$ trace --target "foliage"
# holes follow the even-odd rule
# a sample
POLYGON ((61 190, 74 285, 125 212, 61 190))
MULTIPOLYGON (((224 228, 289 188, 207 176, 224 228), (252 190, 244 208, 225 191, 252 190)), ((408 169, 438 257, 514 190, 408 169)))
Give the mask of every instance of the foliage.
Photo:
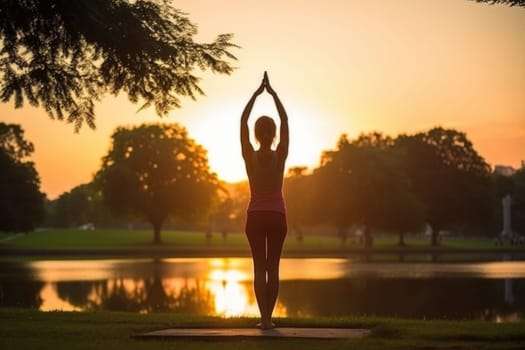
POLYGON ((514 196, 515 187, 514 182, 514 176, 506 176, 495 171, 491 174, 492 196, 492 221, 489 227, 490 231, 495 233, 499 233, 502 231, 503 215, 502 200, 505 196, 509 195, 514 196))
POLYGON ((26 160, 34 150, 33 144, 24 139, 24 131, 20 126, 11 124, 0 123, 0 231, 7 232, 25 232, 34 230, 35 226, 40 223, 43 217, 43 208, 44 194, 40 192, 40 182, 38 174, 32 162, 26 160))
POLYGON ((490 167, 476 151, 467 136, 460 131, 437 127, 430 130, 412 135, 400 135, 394 139, 377 132, 363 134, 352 140, 342 134, 335 150, 325 151, 322 156, 320 166, 314 170, 312 175, 305 175, 305 169, 296 168, 287 180, 288 203, 291 227, 319 223, 335 225, 343 243, 350 228, 361 227, 378 230, 386 232, 398 233, 402 245, 404 232, 418 232, 426 221, 433 229, 432 244, 438 244, 438 231, 447 229, 464 234, 484 234, 493 221, 494 202, 490 167))
POLYGON ((224 193, 220 201, 215 213, 217 220, 217 229, 221 230, 223 234, 227 232, 240 232, 244 231, 244 227, 246 216, 246 210, 250 196, 250 191, 248 181, 243 181, 235 183, 222 183, 224 193))
POLYGON ((490 5, 499 4, 503 4, 511 6, 518 6, 525 7, 525 0, 475 0, 476 2, 481 3, 489 3, 490 5))
POLYGON ((525 236, 525 168, 523 167, 515 173, 512 178, 514 183, 514 190, 512 194, 512 224, 513 230, 525 236))
POLYGON ((0 123, 0 149, 9 157, 15 161, 20 162, 24 161, 28 157, 34 152, 34 147, 32 143, 24 139, 24 132, 21 125, 0 123))
POLYGON ((288 173, 284 180, 284 195, 286 204, 288 225, 289 229, 295 233, 299 242, 302 242, 305 226, 310 225, 314 222, 313 207, 314 200, 313 196, 315 192, 312 188, 316 185, 312 182, 313 177, 306 173, 307 169, 306 167, 293 167, 288 170, 288 173))
POLYGON ((366 135, 360 135, 356 140, 350 141, 344 134, 340 139, 337 146, 337 150, 324 152, 320 168, 315 170, 315 175, 320 183, 318 201, 324 200, 319 207, 325 218, 335 223, 342 234, 352 225, 365 226, 365 233, 371 228, 380 229, 402 233, 416 229, 421 225, 423 209, 421 204, 413 193, 409 179, 403 172, 401 155, 392 146, 394 141, 377 133, 366 135))
POLYGON ((231 194, 228 190, 226 183, 221 180, 218 187, 217 195, 212 206, 208 220, 207 233, 211 235, 213 232, 218 231, 222 233, 224 238, 226 237, 227 233, 231 231, 234 226, 233 220, 234 202, 231 194))
POLYGON ((202 216, 206 215, 218 187, 218 181, 215 174, 210 172, 205 149, 188 136, 186 129, 176 124, 144 124, 134 128, 118 128, 112 136, 113 143, 108 153, 103 159, 102 166, 95 179, 109 208, 118 214, 130 214, 141 215, 154 226, 154 243, 160 243, 160 231, 165 220, 170 216, 179 217, 202 216))
POLYGON ((62 193, 57 199, 47 202, 46 218, 45 225, 49 227, 60 227, 64 228, 71 227, 76 227, 89 223, 93 224, 97 227, 101 224, 105 224, 108 222, 107 213, 107 209, 103 204, 99 194, 94 190, 92 183, 77 186, 67 192, 62 193))
POLYGON ((55 0, 35 0, 13 1, 3 1, 0 12, 0 101, 5 102, 14 99, 15 107, 21 107, 26 99, 33 106, 42 105, 50 117, 74 123, 76 131, 86 122, 91 128, 95 127, 94 103, 108 93, 115 95, 124 92, 132 103, 143 101, 142 109, 154 104, 157 114, 164 115, 181 104, 180 95, 195 98, 195 94, 204 94, 198 84, 199 78, 192 73, 197 69, 209 69, 215 73, 230 74, 233 69, 228 60, 236 58, 227 50, 237 46, 231 43, 232 34, 221 34, 211 43, 201 44, 193 41, 198 29, 182 12, 172 7, 168 0, 77 0, 73 1, 55 0))
POLYGON ((425 205, 426 209, 426 220, 433 227, 432 240, 433 245, 438 244, 438 234, 441 229, 466 226, 482 227, 486 226, 491 216, 491 202, 490 167, 476 151, 465 134, 456 130, 437 127, 426 132, 408 136, 403 134, 396 139, 396 146, 403 152, 405 161, 405 170, 413 184, 415 192, 425 205))

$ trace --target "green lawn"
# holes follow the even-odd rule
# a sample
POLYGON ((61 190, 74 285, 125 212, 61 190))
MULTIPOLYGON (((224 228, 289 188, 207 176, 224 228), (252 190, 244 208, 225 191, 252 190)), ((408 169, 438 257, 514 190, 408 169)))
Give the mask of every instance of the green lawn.
MULTIPOLYGON (((141 230, 127 231, 129 230, 98 230, 88 231, 72 229, 49 229, 30 233, 25 235, 21 235, 14 239, 6 241, 0 244, 7 247, 28 248, 96 248, 135 247, 152 246, 152 241, 153 235, 151 231, 141 230)), ((208 246, 204 233, 198 232, 164 231, 161 236, 165 246, 190 247, 201 247, 208 246)), ((247 244, 244 236, 239 234, 229 234, 227 241, 227 246, 232 247, 244 246, 247 244)), ((216 234, 211 241, 211 245, 216 247, 225 245, 224 240, 216 234)))
MULTIPOLYGON (((0 238, 0 247, 25 248, 90 248, 141 247, 152 246, 152 232, 147 230, 101 230, 87 231, 72 229, 47 229, 23 235, 11 236, 3 234, 0 238)), ((163 231, 162 236, 164 246, 186 248, 242 248, 247 247, 247 241, 243 233, 229 233, 225 242, 219 233, 213 234, 210 242, 207 241, 203 232, 163 231)), ((301 245, 297 240, 295 236, 290 234, 285 242, 285 249, 341 249, 341 244, 338 238, 333 236, 306 235, 301 245)), ((484 238, 471 238, 467 239, 445 238, 442 242, 441 248, 491 249, 496 247, 492 240, 484 238)), ((380 236, 374 240, 374 248, 380 248, 397 247, 397 236, 380 236)), ((427 238, 413 236, 406 238, 407 249, 429 247, 429 242, 427 238)), ((358 244, 349 240, 344 247, 357 248, 358 244)))
POLYGON ((43 312, 21 309, 0 309, 0 349, 109 349, 113 350, 130 349, 258 349, 286 350, 297 349, 386 349, 523 349, 525 345, 525 322, 500 324, 477 321, 449 321, 439 320, 425 321, 393 319, 362 318, 314 319, 285 319, 277 320, 278 326, 325 327, 344 327, 365 328, 373 330, 371 336, 363 339, 342 340, 270 339, 229 340, 199 340, 195 339, 145 340, 133 339, 130 335, 141 332, 176 327, 252 327, 256 320, 243 318, 225 319, 189 316, 178 314, 150 314, 144 315, 129 313, 103 312, 84 313, 74 312, 43 312))

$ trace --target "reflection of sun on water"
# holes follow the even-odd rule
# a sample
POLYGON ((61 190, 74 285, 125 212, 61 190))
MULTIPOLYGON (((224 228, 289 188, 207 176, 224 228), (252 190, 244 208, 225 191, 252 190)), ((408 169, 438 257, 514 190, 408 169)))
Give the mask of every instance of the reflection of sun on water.
MULTIPOLYGON (((259 316, 259 312, 252 287, 251 276, 244 272, 241 266, 236 266, 242 261, 238 259, 213 259, 210 264, 213 268, 209 273, 206 288, 210 290, 215 303, 215 314, 224 317, 255 317, 259 316)), ((286 309, 281 303, 277 302, 274 313, 275 317, 282 317, 286 316, 286 309)))
MULTIPOLYGON (((208 315, 224 317, 258 317, 259 313, 253 290, 252 260, 248 258, 196 259, 172 259, 164 261, 160 269, 158 260, 151 264, 134 260, 85 262, 82 266, 78 261, 52 262, 39 262, 32 265, 39 292, 37 303, 41 311, 61 310, 65 311, 102 310, 114 310, 144 313, 153 312, 176 312, 198 315, 208 315)), ((511 322, 520 320, 522 316, 519 311, 507 311, 519 298, 514 281, 521 281, 525 276, 524 262, 509 261, 481 263, 399 264, 367 264, 354 263, 344 259, 283 259, 281 266, 281 280, 287 284, 285 299, 290 303, 289 310, 278 301, 274 313, 275 317, 298 316, 317 315, 290 298, 298 291, 290 292, 290 281, 358 279, 364 275, 379 279, 396 278, 432 279, 441 276, 468 276, 472 278, 495 279, 500 293, 498 304, 488 305, 481 318, 498 322, 511 322)))
MULTIPOLYGON (((63 292, 59 294, 57 288, 57 282, 47 281, 40 293, 42 304, 40 309, 44 311, 57 310, 95 310, 99 308, 128 306, 132 309, 121 311, 133 311, 143 313, 151 312, 156 310, 157 303, 166 311, 171 310, 175 312, 181 308, 185 311, 192 310, 197 313, 225 317, 259 317, 259 312, 253 290, 252 279, 252 264, 250 259, 229 259, 210 259, 195 276, 184 276, 163 277, 159 279, 160 284, 153 284, 151 279, 123 277, 94 280, 82 301, 77 300, 77 304, 72 303, 63 292), (160 295, 161 299, 154 299, 160 295)), ((277 317, 283 317, 287 315, 286 308, 278 302, 273 313, 277 317)), ((40 274, 50 277, 52 272, 40 274)), ((185 263, 193 264, 194 260, 185 263)))
POLYGON ((243 276, 241 272, 234 270, 221 270, 217 269, 210 272, 206 288, 211 291, 215 305, 215 313, 220 316, 228 317, 249 316, 253 316, 257 315, 257 306, 254 302, 253 298, 250 300, 245 283, 242 283, 243 276))

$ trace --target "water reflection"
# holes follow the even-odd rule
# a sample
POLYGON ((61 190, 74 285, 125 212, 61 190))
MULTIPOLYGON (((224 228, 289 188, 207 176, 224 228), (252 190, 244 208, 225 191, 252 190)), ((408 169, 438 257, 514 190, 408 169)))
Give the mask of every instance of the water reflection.
POLYGON ((2 262, 0 272, 0 306, 7 306, 39 309, 43 303, 43 299, 41 295, 42 288, 44 287, 45 283, 33 278, 34 269, 27 265, 8 262, 2 262))
MULTIPOLYGON (((326 316, 369 315, 423 318, 468 318, 492 320, 502 322, 522 319, 525 314, 525 262, 464 263, 460 264, 406 264, 357 263, 344 259, 284 259, 282 263, 281 286, 276 312, 276 316, 326 316)), ((203 315, 216 315, 225 317, 258 316, 258 310, 252 290, 252 267, 250 259, 167 259, 159 260, 143 259, 139 260, 104 260, 40 261, 21 263, 0 261, 0 306, 28 307, 43 310, 114 310, 144 313, 164 311, 203 315)))

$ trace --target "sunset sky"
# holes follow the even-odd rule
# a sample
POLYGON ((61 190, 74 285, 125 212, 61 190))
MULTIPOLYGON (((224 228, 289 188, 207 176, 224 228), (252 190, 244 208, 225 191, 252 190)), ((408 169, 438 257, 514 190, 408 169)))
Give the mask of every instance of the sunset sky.
MULTIPOLYGON (((33 157, 42 182, 42 189, 51 199, 79 184, 89 182, 100 166, 100 159, 108 150, 111 134, 116 127, 154 121, 177 122, 187 127, 191 136, 207 148, 211 167, 223 180, 234 181, 246 178, 239 145, 239 117, 247 101, 267 70, 273 87, 280 96, 290 118, 290 153, 287 166, 301 165, 316 166, 322 151, 334 147, 339 136, 344 132, 352 137, 364 132, 376 130, 392 135, 422 131, 438 125, 465 131, 477 150, 491 165, 502 164, 518 167, 525 158, 525 8, 481 4, 464 0, 380 0, 360 1, 338 0, 269 0, 263 1, 241 0, 177 0, 174 6, 188 13, 191 20, 199 25, 198 41, 211 41, 219 33, 235 33, 233 41, 242 47, 231 51, 238 57, 234 74, 228 76, 197 72, 202 78, 201 86, 207 94, 195 100, 184 100, 182 109, 173 110, 167 118, 159 119, 151 109, 137 113, 138 105, 130 104, 125 96, 107 97, 96 106, 97 130, 85 127, 76 135, 72 125, 50 119, 43 110, 27 106, 15 111, 13 103, 0 104, 0 121, 21 124, 36 150, 33 157)), ((277 115, 269 95, 265 94, 255 106, 252 121, 260 114, 277 115)))

